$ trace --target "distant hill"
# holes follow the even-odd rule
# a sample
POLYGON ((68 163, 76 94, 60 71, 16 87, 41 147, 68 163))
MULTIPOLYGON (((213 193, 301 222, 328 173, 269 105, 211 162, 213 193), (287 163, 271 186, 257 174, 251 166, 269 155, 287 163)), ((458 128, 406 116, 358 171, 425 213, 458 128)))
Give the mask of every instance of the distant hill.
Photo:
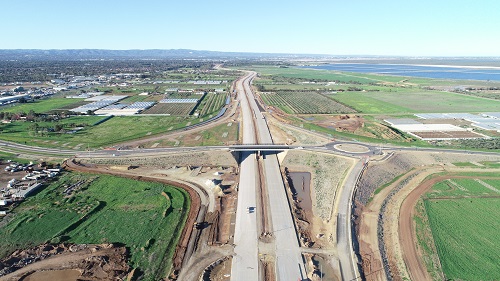
POLYGON ((301 62, 311 61, 317 64, 326 63, 366 63, 411 64, 442 65, 485 66, 491 66, 500 67, 500 57, 415 57, 393 56, 361 55, 336 55, 300 54, 270 53, 232 52, 206 51, 207 50, 173 49, 122 50, 86 49, 53 49, 49 50, 31 49, 0 49, 0 61, 57 61, 102 60, 137 60, 186 59, 201 60, 205 59, 222 60, 275 60, 279 61, 284 60, 293 60, 301 62))
POLYGON ((62 50, 54 49, 50 50, 28 49, 8 49, 6 50, 0 50, 0 60, 85 60, 108 59, 198 59, 202 58, 211 59, 232 59, 239 58, 243 59, 248 58, 280 58, 307 57, 313 58, 322 57, 326 57, 323 55, 305 55, 283 54, 259 53, 231 52, 204 51, 200 50, 178 49, 160 50, 161 49, 139 50, 114 50, 92 49, 70 49, 62 50))

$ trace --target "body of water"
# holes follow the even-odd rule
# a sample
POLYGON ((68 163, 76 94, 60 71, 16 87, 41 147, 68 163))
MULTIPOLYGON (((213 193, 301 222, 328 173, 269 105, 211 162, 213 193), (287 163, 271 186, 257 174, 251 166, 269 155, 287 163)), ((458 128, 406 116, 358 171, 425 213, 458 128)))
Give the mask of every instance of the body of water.
POLYGON ((332 64, 313 66, 303 66, 303 68, 309 68, 327 70, 332 70, 346 72, 373 73, 386 75, 401 76, 418 77, 440 79, 471 80, 494 81, 500 81, 500 69, 495 69, 458 67, 407 65, 381 64, 374 64, 340 63, 338 64, 332 64))

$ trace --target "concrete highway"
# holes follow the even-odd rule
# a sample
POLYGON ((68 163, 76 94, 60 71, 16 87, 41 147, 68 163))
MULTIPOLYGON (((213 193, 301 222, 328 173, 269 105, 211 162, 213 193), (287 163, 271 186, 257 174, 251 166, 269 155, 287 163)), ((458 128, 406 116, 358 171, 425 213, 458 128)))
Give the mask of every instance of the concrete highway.
POLYGON ((0 140, 0 150, 7 152, 15 153, 24 152, 28 154, 50 154, 64 156, 74 156, 78 151, 61 149, 45 148, 39 147, 26 145, 0 140))
MULTIPOLYGON (((276 279, 280 281, 297 280, 304 280, 307 278, 302 255, 292 216, 280 170, 278 160, 276 154, 263 155, 263 166, 265 182, 265 186, 268 194, 273 234, 275 240, 276 274, 276 279)), ((244 85, 245 89, 244 93, 247 95, 249 103, 255 122, 258 138, 258 143, 268 144, 273 143, 271 135, 265 119, 258 107, 250 85, 249 79, 244 85)), ((247 125, 244 118, 244 127, 247 125)))
MULTIPOLYGON (((260 280, 258 254, 258 241, 259 235, 257 229, 256 213, 249 212, 247 208, 256 206, 256 200, 258 167, 255 152, 241 152, 240 174, 240 178, 238 190, 238 198, 236 215, 234 241, 235 247, 235 254, 232 261, 231 280, 260 280)), ((242 127, 243 131, 243 144, 254 144, 256 141, 253 123, 252 124, 253 115, 249 107, 245 94, 244 84, 248 83, 256 74, 250 73, 243 78, 238 80, 236 84, 236 88, 240 104, 243 121, 242 127)))

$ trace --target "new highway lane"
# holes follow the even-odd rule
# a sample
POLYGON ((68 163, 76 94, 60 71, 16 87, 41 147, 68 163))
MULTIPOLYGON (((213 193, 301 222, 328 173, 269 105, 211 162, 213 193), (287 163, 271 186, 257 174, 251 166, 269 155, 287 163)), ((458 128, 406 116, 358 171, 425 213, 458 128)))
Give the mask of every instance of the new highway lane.
MULTIPOLYGON (((241 152, 240 175, 240 180, 238 190, 238 197, 236 215, 234 240, 235 248, 235 254, 232 261, 231 280, 259 280, 258 241, 256 214, 246 208, 256 206, 257 174, 257 164, 255 152, 241 152)), ((243 117, 243 144, 254 144, 256 140, 252 119, 253 117, 246 98, 244 84, 248 82, 256 74, 251 73, 237 81, 236 87, 243 117)))
MULTIPOLYGON (((303 280, 307 278, 303 260, 286 193, 279 166, 277 156, 273 154, 269 155, 264 154, 263 165, 266 188, 268 194, 271 216, 273 235, 275 239, 276 273, 276 277, 278 281, 303 280)), ((267 144, 272 143, 272 138, 265 119, 258 107, 250 85, 251 80, 246 80, 243 86, 245 87, 245 93, 248 97, 249 105, 255 121, 259 143, 267 144)), ((244 127, 247 125, 244 118, 244 127)), ((241 279, 232 279, 236 281, 241 279)))

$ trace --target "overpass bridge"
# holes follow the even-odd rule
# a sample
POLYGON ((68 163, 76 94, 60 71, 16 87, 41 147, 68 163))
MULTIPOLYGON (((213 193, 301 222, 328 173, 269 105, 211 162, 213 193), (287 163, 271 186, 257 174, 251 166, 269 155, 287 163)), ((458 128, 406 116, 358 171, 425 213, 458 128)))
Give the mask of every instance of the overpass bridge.
POLYGON ((238 145, 232 145, 228 147, 229 151, 234 152, 246 151, 257 152, 279 152, 292 149, 303 149, 303 147, 299 146, 293 146, 281 144, 242 144, 238 145))

